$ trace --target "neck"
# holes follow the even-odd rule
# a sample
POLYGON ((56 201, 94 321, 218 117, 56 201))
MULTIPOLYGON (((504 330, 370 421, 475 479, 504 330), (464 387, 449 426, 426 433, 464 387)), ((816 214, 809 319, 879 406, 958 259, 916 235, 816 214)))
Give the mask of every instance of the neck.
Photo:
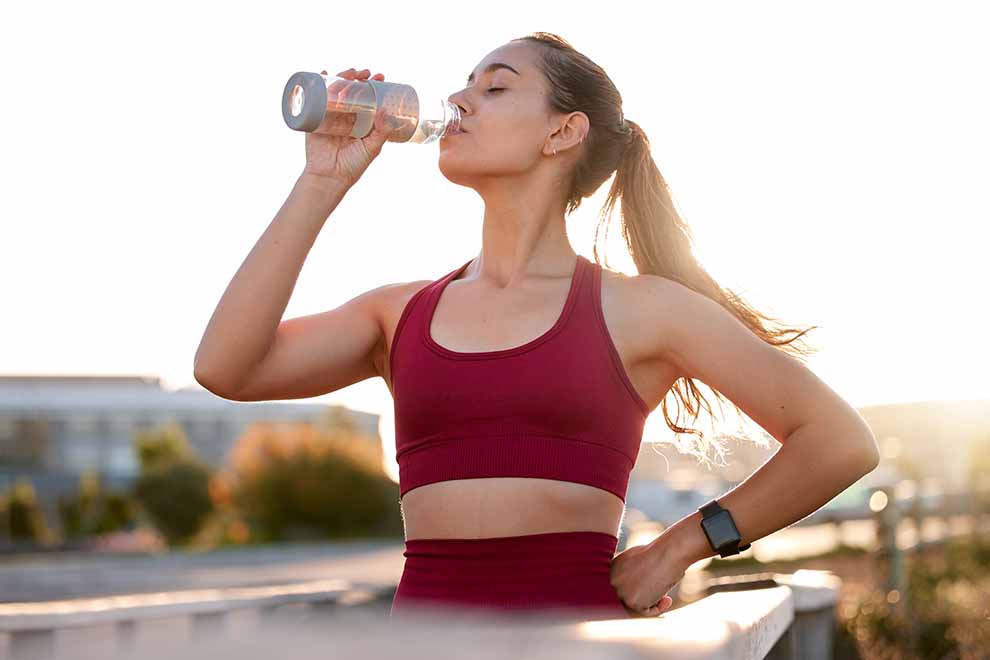
POLYGON ((499 190, 484 190, 485 211, 482 234, 482 249, 477 259, 465 272, 465 277, 483 276, 502 288, 513 287, 530 278, 568 278, 572 274, 577 256, 570 244, 566 233, 564 205, 547 195, 545 182, 525 187, 503 182, 499 190))

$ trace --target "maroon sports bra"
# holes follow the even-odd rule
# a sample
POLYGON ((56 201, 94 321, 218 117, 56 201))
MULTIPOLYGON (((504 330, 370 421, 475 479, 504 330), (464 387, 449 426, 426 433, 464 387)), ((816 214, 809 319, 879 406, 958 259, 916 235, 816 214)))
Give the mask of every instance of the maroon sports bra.
POLYGON ((393 387, 396 453, 399 468, 400 496, 419 486, 448 480, 490 477, 533 477, 580 483, 607 490, 625 501, 630 474, 637 457, 649 408, 630 382, 605 323, 600 300, 601 266, 579 255, 564 308, 554 325, 540 337, 514 348, 482 352, 456 352, 437 344, 428 332, 441 293, 474 259, 414 293, 401 313, 391 347, 389 362, 393 387))

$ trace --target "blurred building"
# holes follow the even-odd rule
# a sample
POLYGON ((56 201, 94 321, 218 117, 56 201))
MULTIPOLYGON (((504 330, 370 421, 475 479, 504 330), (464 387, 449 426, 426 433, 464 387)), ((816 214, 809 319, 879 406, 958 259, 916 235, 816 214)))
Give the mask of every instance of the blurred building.
POLYGON ((125 487, 138 476, 139 464, 133 445, 136 433, 172 423, 179 423, 196 453, 211 466, 220 466, 243 429, 257 421, 325 423, 336 418, 352 424, 375 444, 372 448, 381 454, 377 415, 319 403, 273 402, 237 402, 219 398, 203 388, 193 387, 172 391, 163 389, 159 378, 134 376, 0 376, 0 491, 7 489, 16 478, 30 478, 47 513, 54 514, 54 501, 58 494, 78 489, 80 475, 87 470, 98 471, 107 485, 125 487))

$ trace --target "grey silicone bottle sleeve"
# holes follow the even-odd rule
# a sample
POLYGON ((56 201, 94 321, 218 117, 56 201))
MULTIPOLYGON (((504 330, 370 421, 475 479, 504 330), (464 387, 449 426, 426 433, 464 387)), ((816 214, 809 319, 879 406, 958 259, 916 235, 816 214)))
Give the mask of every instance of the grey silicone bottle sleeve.
MULTIPOLYGON (((374 114, 367 112, 358 112, 356 116, 355 124, 351 133, 351 137, 358 138, 362 138, 368 135, 372 130, 374 126, 374 114)), ((368 83, 374 91, 375 101, 375 108, 379 108, 383 95, 379 88, 381 81, 369 80, 362 81, 368 83)))
POLYGON ((317 129, 323 121, 326 112, 327 102, 327 95, 326 82, 320 74, 308 72, 297 72, 289 78, 284 89, 282 100, 282 113, 285 123, 294 130, 311 132, 317 129), (302 89, 304 102, 299 115, 293 116, 291 109, 291 102, 290 98, 293 90, 297 85, 302 89))

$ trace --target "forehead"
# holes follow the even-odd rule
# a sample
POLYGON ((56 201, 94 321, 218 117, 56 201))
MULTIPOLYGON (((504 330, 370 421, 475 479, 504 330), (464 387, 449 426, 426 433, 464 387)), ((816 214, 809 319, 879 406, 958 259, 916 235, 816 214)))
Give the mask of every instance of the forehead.
POLYGON ((482 59, 468 77, 469 81, 488 72, 492 72, 505 69, 506 74, 514 78, 524 79, 530 77, 534 71, 532 48, 522 44, 514 44, 501 47, 491 52, 482 59), (518 72, 518 77, 512 70, 518 72))

